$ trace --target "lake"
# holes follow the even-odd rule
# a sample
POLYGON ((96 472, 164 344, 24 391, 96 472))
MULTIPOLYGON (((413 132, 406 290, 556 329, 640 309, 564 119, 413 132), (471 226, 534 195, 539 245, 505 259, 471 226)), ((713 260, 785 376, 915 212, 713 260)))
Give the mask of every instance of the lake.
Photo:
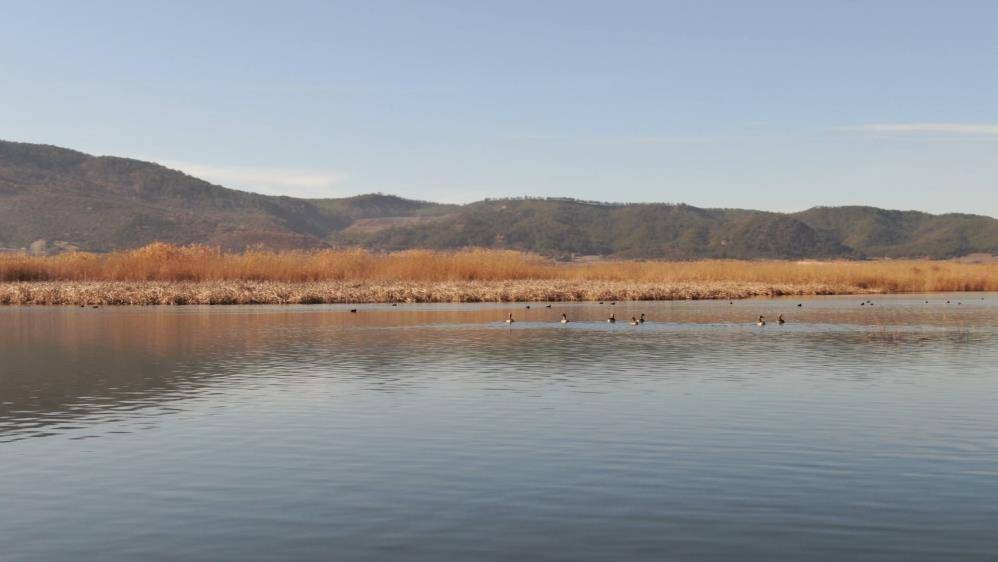
POLYGON ((0 557, 4 560, 666 560, 995 560, 998 541, 998 293, 595 304, 415 305, 307 306, 100 308, 0 308, 0 557), (626 320, 643 312, 650 322, 631 327, 626 320), (501 322, 509 311, 518 322, 501 322), (557 323, 563 311, 573 322, 557 323))

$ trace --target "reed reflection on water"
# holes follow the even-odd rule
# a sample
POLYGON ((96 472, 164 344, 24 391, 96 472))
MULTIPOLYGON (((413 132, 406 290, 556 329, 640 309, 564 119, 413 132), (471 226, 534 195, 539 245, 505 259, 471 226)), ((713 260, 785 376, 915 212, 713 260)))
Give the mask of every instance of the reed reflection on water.
POLYGON ((998 390, 998 296, 968 294, 585 305, 446 305, 350 306, 185 308, 0 308, 0 549, 5 560, 64 559, 122 560, 143 557, 178 559, 585 559, 986 559, 998 550, 998 441, 994 436, 998 390), (782 311, 789 323, 756 327, 760 313, 774 319, 782 311), (644 311, 650 322, 636 327, 623 321, 644 311), (611 310, 622 321, 612 326, 603 321, 611 310), (501 322, 512 311, 516 324, 501 322))

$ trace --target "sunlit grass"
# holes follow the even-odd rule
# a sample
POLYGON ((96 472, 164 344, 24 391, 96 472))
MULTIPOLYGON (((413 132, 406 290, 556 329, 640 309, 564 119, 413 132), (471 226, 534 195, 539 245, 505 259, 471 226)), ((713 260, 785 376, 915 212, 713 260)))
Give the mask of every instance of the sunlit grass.
POLYGON ((448 252, 417 250, 386 254, 355 250, 334 250, 277 252, 262 250, 228 253, 202 246, 179 247, 166 244, 155 244, 134 250, 107 254, 71 253, 47 258, 16 254, 0 255, 0 282, 6 282, 4 303, 24 302, 29 291, 36 295, 61 283, 60 295, 41 298, 45 303, 107 301, 103 297, 65 294, 70 286, 79 291, 121 291, 155 290, 153 295, 114 298, 144 302, 317 302, 553 300, 684 298, 737 298, 762 294, 812 294, 880 292, 998 291, 998 265, 919 260, 806 262, 713 260, 686 262, 640 261, 608 261, 566 264, 519 252, 496 250, 471 250, 448 252), (179 295, 179 286, 170 291, 169 285, 183 284, 185 295, 179 295))

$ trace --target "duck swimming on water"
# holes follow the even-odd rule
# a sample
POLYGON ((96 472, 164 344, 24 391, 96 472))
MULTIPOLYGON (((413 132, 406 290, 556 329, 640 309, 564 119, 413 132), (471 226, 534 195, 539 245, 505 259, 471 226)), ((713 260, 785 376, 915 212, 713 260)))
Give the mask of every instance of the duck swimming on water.
POLYGON ((629 323, 630 325, 635 326, 639 325, 639 320, 638 322, 637 318, 632 316, 632 317, 629 323))
POLYGON ((561 316, 561 318, 560 322, 564 324, 569 322, 569 321, 566 314, 564 312, 561 316))
POLYGON ((779 325, 781 325, 785 324, 785 321, 782 313, 780 313, 777 320, 779 325))
POLYGON ((510 312, 505 322, 509 324, 513 323, 515 321, 511 312, 510 312))
POLYGON ((639 323, 643 324, 646 320, 645 315, 644 313, 641 313, 639 319, 638 318, 639 323))
POLYGON ((763 315, 760 315, 758 319, 757 324, 759 326, 764 326, 766 323, 763 315))
POLYGON ((612 312, 607 319, 608 324, 609 323, 616 323, 615 316, 612 312))

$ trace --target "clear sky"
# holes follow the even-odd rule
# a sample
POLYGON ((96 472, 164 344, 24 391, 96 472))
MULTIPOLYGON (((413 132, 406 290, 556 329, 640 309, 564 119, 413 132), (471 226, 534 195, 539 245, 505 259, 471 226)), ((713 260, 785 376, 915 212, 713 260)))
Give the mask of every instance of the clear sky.
POLYGON ((998 2, 698 1, 673 2, 359 1, 354 2, 0 1, 0 139, 57 144, 89 152, 151 159, 235 188, 303 196, 342 196, 375 191, 448 202, 517 195, 569 196, 595 200, 684 202, 701 206, 799 210, 816 205, 862 204, 936 212, 959 211, 998 215, 998 2))

